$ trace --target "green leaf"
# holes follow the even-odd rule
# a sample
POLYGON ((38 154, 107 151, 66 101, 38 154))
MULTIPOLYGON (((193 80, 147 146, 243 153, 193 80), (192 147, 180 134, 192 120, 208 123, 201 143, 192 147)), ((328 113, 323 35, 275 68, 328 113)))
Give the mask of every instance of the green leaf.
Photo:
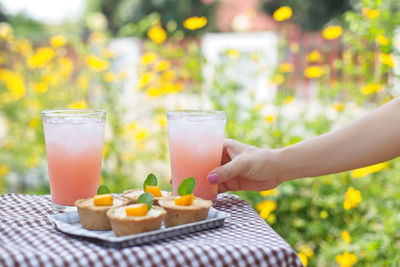
POLYGON ((105 194, 109 194, 111 193, 110 189, 105 185, 103 184, 99 186, 97 190, 97 195, 105 194))
POLYGON ((145 181, 144 180, 143 189, 144 191, 146 188, 146 186, 157 186, 158 182, 157 177, 152 173, 150 173, 147 177, 145 181))
POLYGON ((194 177, 188 177, 190 178, 186 178, 180 185, 178 189, 178 193, 180 196, 189 194, 193 194, 192 193, 196 185, 196 182, 194 177))
POLYGON ((142 203, 147 205, 149 211, 151 209, 153 202, 153 198, 154 198, 152 194, 148 193, 144 192, 146 193, 141 194, 138 199, 137 203, 142 203))

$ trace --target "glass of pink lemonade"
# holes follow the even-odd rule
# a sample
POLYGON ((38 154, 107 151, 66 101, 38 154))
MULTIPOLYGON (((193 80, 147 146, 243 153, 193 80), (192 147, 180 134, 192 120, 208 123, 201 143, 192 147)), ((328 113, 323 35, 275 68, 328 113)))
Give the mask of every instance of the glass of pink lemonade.
POLYGON ((73 210, 74 202, 78 199, 89 198, 95 196, 100 180, 106 115, 106 111, 95 109, 72 110, 47 110, 42 112, 49 177, 50 185, 50 190, 54 208, 60 210, 73 210))
POLYGON ((176 196, 180 184, 186 177, 194 177, 196 180, 196 186, 194 191, 194 195, 204 199, 215 200, 218 192, 218 186, 208 182, 207 177, 208 173, 215 168, 221 165, 221 161, 226 121, 226 113, 222 111, 167 111, 167 117, 172 178, 173 191, 176 196))

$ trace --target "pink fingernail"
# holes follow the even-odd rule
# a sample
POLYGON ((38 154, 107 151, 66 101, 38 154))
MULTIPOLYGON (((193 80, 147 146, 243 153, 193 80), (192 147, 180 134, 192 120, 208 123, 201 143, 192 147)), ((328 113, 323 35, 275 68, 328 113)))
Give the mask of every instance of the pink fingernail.
POLYGON ((213 173, 207 176, 207 180, 211 183, 217 183, 219 179, 219 177, 217 173, 213 173))

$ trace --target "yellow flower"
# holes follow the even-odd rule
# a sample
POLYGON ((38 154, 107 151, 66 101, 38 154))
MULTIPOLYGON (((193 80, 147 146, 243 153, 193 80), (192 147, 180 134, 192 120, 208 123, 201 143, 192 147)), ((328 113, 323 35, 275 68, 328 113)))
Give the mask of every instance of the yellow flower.
POLYGON ((295 42, 294 42, 290 43, 290 44, 289 48, 292 53, 298 53, 300 51, 300 47, 299 43, 295 42))
POLYGON ((0 69, 0 81, 2 81, 6 86, 10 94, 11 99, 8 100, 18 100, 25 96, 26 91, 25 88, 25 84, 23 76, 19 73, 10 71, 6 69, 0 69))
POLYGON ((337 25, 327 26, 322 32, 322 36, 326 39, 328 40, 332 40, 336 39, 342 35, 343 31, 342 27, 337 25))
POLYGON ((172 80, 176 77, 176 73, 172 70, 168 70, 164 72, 163 72, 161 76, 161 80, 165 81, 172 80))
POLYGON ((167 120, 166 115, 160 115, 156 116, 156 121, 159 125, 163 127, 164 126, 166 126, 167 122, 167 120))
POLYGON ((104 58, 115 58, 116 56, 116 55, 111 49, 107 49, 107 48, 103 50, 102 55, 104 58))
POLYGON ((34 86, 34 91, 38 93, 43 93, 47 92, 48 88, 47 84, 43 82, 38 82, 40 83, 35 83, 34 86))
POLYGON ((343 231, 342 232, 342 237, 346 244, 349 244, 351 242, 351 238, 349 232, 345 230, 343 231))
POLYGON ((335 110, 339 112, 343 111, 345 107, 344 103, 342 102, 334 102, 332 105, 335 110))
POLYGON ((33 68, 39 68, 44 66, 52 60, 55 55, 55 53, 53 49, 49 47, 42 47, 37 50, 37 52, 28 59, 28 65, 33 68))
POLYGON ((381 53, 380 56, 380 61, 384 64, 389 66, 393 68, 394 66, 394 62, 391 54, 389 54, 381 53))
POLYGON ((314 256, 314 252, 310 247, 306 245, 302 245, 301 247, 300 245, 299 252, 300 252, 307 256, 308 258, 312 258, 314 256))
POLYGON ((352 178, 360 178, 372 173, 375 173, 381 171, 381 170, 389 167, 389 163, 388 162, 385 162, 377 164, 362 168, 357 169, 352 171, 350 175, 351 175, 352 178))
POLYGON ((306 266, 308 265, 308 258, 304 253, 300 252, 298 252, 298 256, 303 265, 306 266))
POLYGON ((135 140, 137 143, 142 142, 148 138, 149 136, 150 135, 148 130, 144 128, 141 128, 137 130, 134 136, 135 140))
POLYGON ((317 78, 321 77, 323 73, 323 71, 321 67, 317 66, 309 66, 311 67, 307 67, 304 71, 304 76, 310 79, 317 78))
POLYGON ((95 71, 103 71, 107 69, 108 69, 109 65, 108 61, 104 60, 97 56, 92 54, 85 57, 85 61, 87 66, 91 69, 95 71))
POLYGON ((274 224, 276 222, 276 218, 275 214, 270 214, 267 219, 267 222, 270 224, 274 224))
POLYGON ((61 35, 55 35, 51 37, 50 42, 51 46, 56 47, 54 48, 65 46, 67 42, 67 38, 65 36, 61 35))
POLYGON ((326 219, 328 216, 328 212, 324 210, 320 212, 320 216, 322 219, 326 219))
POLYGON ((42 76, 42 82, 46 83, 50 85, 55 86, 59 85, 61 82, 60 76, 54 72, 52 73, 46 74, 42 76))
POLYGON ((381 46, 385 46, 389 44, 389 41, 385 36, 381 35, 377 35, 375 38, 376 42, 380 44, 381 46))
POLYGON ((155 98, 159 97, 163 94, 163 90, 160 88, 155 87, 151 87, 147 89, 146 92, 147 93, 149 97, 153 97, 155 98))
POLYGON ((227 50, 227 52, 228 56, 232 59, 236 59, 240 56, 240 52, 238 50, 234 49, 231 49, 227 50))
POLYGON ((24 38, 19 38, 15 43, 15 50, 25 56, 29 55, 32 51, 32 46, 30 41, 24 38))
POLYGON ((259 55, 256 53, 252 53, 251 56, 252 60, 257 63, 259 62, 259 55))
POLYGON ((67 57, 60 57, 57 62, 60 69, 60 73, 62 77, 66 78, 70 76, 71 75, 74 68, 74 67, 73 63, 71 59, 67 57))
POLYGON ((166 39, 167 35, 166 36, 166 32, 162 27, 158 26, 153 26, 152 29, 151 27, 147 33, 148 36, 154 43, 159 44, 163 43, 166 39))
POLYGON ((281 84, 285 82, 285 76, 282 74, 278 73, 271 77, 271 78, 269 82, 272 86, 274 84, 278 85, 281 84))
POLYGON ((32 168, 38 166, 39 164, 39 158, 36 156, 32 155, 28 157, 26 161, 26 165, 28 168, 32 168))
POLYGON ((10 167, 8 165, 4 164, 0 164, 0 177, 3 177, 7 175, 10 171, 10 167))
POLYGON ((291 7, 287 6, 283 6, 274 11, 273 16, 273 18, 277 21, 283 21, 287 20, 291 18, 293 12, 292 11, 291 7))
POLYGON ((293 102, 294 98, 293 96, 288 96, 290 97, 286 97, 283 102, 283 104, 287 105, 288 104, 292 102, 293 102))
POLYGON ((378 17, 379 17, 380 13, 380 11, 376 9, 371 9, 367 7, 366 7, 362 9, 362 13, 367 17, 370 19, 374 19, 378 17))
POLYGON ((382 89, 382 84, 369 84, 360 89, 361 94, 366 95, 368 95, 376 92, 380 92, 382 89))
POLYGON ((153 79, 154 75, 152 72, 145 72, 147 73, 142 73, 144 74, 140 76, 139 83, 139 87, 142 88, 149 84, 153 79))
POLYGON ((141 60, 141 64, 146 65, 154 63, 157 59, 158 58, 156 53, 152 52, 146 52, 142 55, 141 60))
POLYGON ((265 115, 264 120, 269 124, 271 124, 275 122, 276 118, 277 117, 273 114, 271 114, 266 116, 265 115))
POLYGON ((266 200, 257 204, 256 209, 260 212, 260 216, 264 219, 266 219, 269 215, 270 213, 276 209, 276 205, 277 206, 275 201, 266 200))
POLYGON ((357 260, 357 256, 356 255, 352 253, 345 252, 342 254, 337 255, 335 259, 336 259, 337 263, 339 263, 340 267, 350 267, 354 264, 355 264, 357 260))
POLYGON ((87 107, 87 102, 84 100, 79 100, 81 101, 77 101, 72 103, 68 106, 68 108, 73 109, 86 109, 87 107))
POLYGON ((352 187, 350 187, 347 191, 345 195, 345 197, 344 208, 347 210, 357 207, 358 203, 360 203, 362 199, 362 197, 360 191, 355 189, 352 187))
POLYGON ((35 128, 36 128, 39 123, 39 119, 35 118, 32 118, 29 123, 28 125, 29 127, 34 129, 35 128))
POLYGON ((5 22, 1 22, 0 25, 0 39, 3 39, 8 41, 12 40, 13 36, 13 30, 10 24, 9 24, 5 22))
POLYGON ((279 193, 278 189, 275 188, 275 189, 263 191, 260 191, 260 195, 264 197, 269 196, 275 196, 279 195, 279 193))
POLYGON ((89 42, 92 43, 96 43, 101 44, 105 43, 106 39, 103 33, 99 32, 95 32, 91 34, 89 38, 89 42))
POLYGON ((118 77, 119 78, 117 74, 112 72, 108 72, 104 74, 103 79, 105 82, 109 83, 113 82, 118 81, 118 77))
POLYGON ((293 64, 286 62, 284 62, 279 65, 279 71, 285 73, 290 73, 294 71, 295 70, 295 66, 293 64))
POLYGON ((193 30, 199 29, 204 27, 207 23, 207 18, 203 16, 201 17, 193 16, 195 17, 186 18, 188 19, 184 20, 183 25, 186 29, 193 30))
POLYGON ((157 71, 161 72, 167 70, 169 67, 170 69, 170 62, 167 60, 162 60, 157 64, 156 69, 157 71))
POLYGON ((316 62, 320 61, 321 57, 321 53, 317 50, 312 50, 311 52, 306 55, 306 57, 307 61, 312 62, 316 62))

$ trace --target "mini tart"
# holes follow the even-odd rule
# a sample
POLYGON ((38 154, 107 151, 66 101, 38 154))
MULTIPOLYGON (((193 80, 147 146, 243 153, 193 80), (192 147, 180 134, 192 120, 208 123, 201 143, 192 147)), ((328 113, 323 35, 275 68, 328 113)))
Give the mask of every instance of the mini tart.
MULTIPOLYGON (((127 199, 128 199, 130 204, 137 203, 138 197, 145 192, 141 189, 130 189, 132 190, 127 190, 122 193, 122 196, 127 199)), ((153 204, 158 205, 158 201, 163 198, 172 196, 172 192, 162 191, 161 190, 162 197, 154 197, 153 204)))
POLYGON ((135 234, 145 232, 156 230, 160 229, 163 219, 167 212, 162 208, 157 206, 153 206, 148 212, 145 216, 127 216, 125 212, 125 208, 131 206, 138 204, 130 204, 132 205, 111 208, 107 213, 108 218, 109 217, 113 231, 115 236, 122 236, 135 234))
POLYGON ((171 197, 160 200, 158 204, 166 210, 167 214, 164 220, 164 224, 166 227, 170 227, 185 224, 203 220, 207 219, 209 210, 212 205, 212 201, 206 200, 199 198, 195 197, 192 205, 186 206, 179 206, 175 204, 175 197, 171 197))
POLYGON ((91 230, 111 230, 111 226, 110 221, 106 214, 109 209, 113 207, 123 206, 128 204, 127 200, 117 196, 113 196, 113 205, 107 206, 95 206, 93 198, 83 199, 78 200, 74 203, 77 208, 80 220, 80 224, 85 228, 91 230))

